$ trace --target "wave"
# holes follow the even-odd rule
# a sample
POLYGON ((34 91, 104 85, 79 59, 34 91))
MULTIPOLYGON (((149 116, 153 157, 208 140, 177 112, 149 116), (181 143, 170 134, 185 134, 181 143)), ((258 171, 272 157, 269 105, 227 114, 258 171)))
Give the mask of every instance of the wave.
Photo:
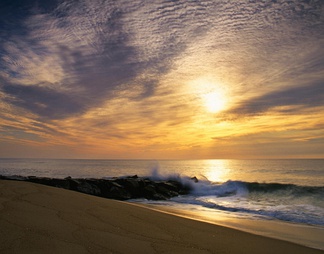
POLYGON ((270 220, 275 219, 288 222, 305 224, 312 225, 317 225, 324 226, 324 213, 323 208, 319 207, 309 204, 289 204, 281 205, 274 203, 272 205, 268 205, 262 204, 259 206, 250 201, 242 202, 235 202, 238 200, 228 200, 228 199, 224 202, 222 201, 218 202, 212 199, 208 198, 204 199, 204 198, 193 199, 180 197, 181 198, 173 198, 172 201, 184 205, 193 205, 223 212, 234 213, 251 217, 255 219, 268 219, 270 220))
POLYGON ((218 183, 212 182, 207 179, 199 180, 195 177, 182 177, 179 175, 171 175, 161 176, 155 170, 154 173, 150 178, 156 180, 176 180, 181 182, 185 185, 189 186, 191 190, 191 194, 199 196, 208 196, 213 195, 219 197, 223 197, 227 196, 238 195, 242 196, 255 193, 264 194, 275 194, 281 196, 286 195, 299 197, 304 196, 317 196, 323 198, 324 196, 324 186, 302 186, 293 184, 277 183, 269 183, 249 182, 234 180, 229 180, 222 183, 218 183))
POLYGON ((251 182, 253 183, 246 182, 245 185, 246 185, 249 192, 255 192, 272 193, 276 192, 287 193, 298 196, 313 195, 319 195, 324 196, 324 186, 301 186, 292 184, 272 183, 263 183, 251 182))
POLYGON ((235 180, 230 180, 221 183, 217 183, 209 181, 206 177, 202 176, 203 178, 202 180, 195 177, 190 177, 182 176, 179 174, 165 174, 167 175, 160 174, 160 170, 158 165, 152 168, 151 174, 148 178, 155 180, 174 180, 178 181, 187 186, 192 190, 192 195, 203 196, 208 196, 213 195, 219 197, 238 195, 244 196, 252 193, 284 195, 294 196, 298 197, 305 196, 317 196, 323 198, 324 196, 324 186, 304 186, 298 185, 291 183, 268 183, 250 182, 235 180))
POLYGON ((173 179, 179 181, 188 186, 191 190, 190 194, 179 197, 172 198, 171 202, 183 205, 187 204, 230 213, 243 214, 256 218, 271 219, 276 219, 289 222, 324 226, 324 186, 302 186, 293 184, 277 183, 267 183, 236 181, 230 180, 223 183, 216 183, 212 182, 207 179, 199 180, 195 178, 183 177, 176 175, 161 176, 156 171, 154 177, 157 180, 173 179))

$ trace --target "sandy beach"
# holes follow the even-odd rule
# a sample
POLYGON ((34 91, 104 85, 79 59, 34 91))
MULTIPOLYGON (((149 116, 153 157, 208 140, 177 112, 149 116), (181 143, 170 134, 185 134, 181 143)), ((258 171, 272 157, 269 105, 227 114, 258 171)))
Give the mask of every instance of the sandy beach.
POLYGON ((24 182, 0 180, 0 253, 293 253, 297 254, 302 253, 324 253, 324 251, 317 250, 291 243, 243 232, 237 230, 171 215, 133 204, 100 198, 67 190, 24 182))

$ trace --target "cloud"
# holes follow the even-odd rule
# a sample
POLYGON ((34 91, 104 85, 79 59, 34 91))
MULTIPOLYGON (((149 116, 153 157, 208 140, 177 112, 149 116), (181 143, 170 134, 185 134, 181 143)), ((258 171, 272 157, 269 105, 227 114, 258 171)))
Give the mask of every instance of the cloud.
MULTIPOLYGON (((27 133, 33 133, 51 142, 62 141, 58 137, 64 137, 66 143, 81 142, 108 144, 112 140, 120 142, 122 147, 153 142, 161 142, 161 147, 166 147, 169 142, 180 148, 185 142, 201 146, 200 138, 206 140, 218 135, 212 132, 227 133, 221 126, 216 128, 214 118, 205 112, 198 94, 204 85, 211 90, 220 85, 228 94, 229 110, 223 114, 234 118, 256 115, 261 116, 265 113, 298 114, 302 120, 305 112, 311 114, 323 106, 323 89, 324 25, 321 1, 247 1, 243 0, 233 1, 213 0, 199 1, 103 1, 99 0, 61 1, 0 1, 0 118, 6 117, 6 126, 11 126, 27 133), (210 84, 193 84, 192 80, 205 80, 210 77, 210 84)), ((231 133, 239 132, 242 126, 235 126, 235 120, 231 126, 231 133)), ((223 120, 220 115, 216 115, 217 120, 223 120)))
POLYGON ((60 118, 65 115, 74 114, 78 112, 82 112, 87 104, 85 103, 81 104, 80 102, 74 99, 72 94, 64 94, 47 87, 35 86, 11 85, 5 85, 2 90, 7 94, 11 96, 6 100, 14 105, 19 106, 36 114, 44 118, 55 119, 60 118))
MULTIPOLYGON (((135 85, 143 88, 143 99, 153 96, 162 76, 172 71, 175 63, 183 54, 196 55, 205 50, 218 52, 223 59, 212 57, 214 65, 225 64, 237 68, 249 59, 262 67, 263 63, 250 56, 251 49, 256 49, 266 53, 265 58, 277 50, 277 43, 284 38, 288 43, 296 38, 291 38, 296 28, 301 29, 305 35, 310 32, 305 31, 318 19, 318 3, 308 3, 304 1, 295 1, 293 8, 282 1, 264 3, 239 1, 229 3, 224 1, 207 1, 201 2, 175 1, 145 4, 139 1, 125 2, 80 1, 74 2, 63 1, 46 4, 35 1, 33 5, 29 2, 23 4, 28 11, 23 13, 17 8, 10 8, 19 18, 14 22, 13 17, 8 17, 15 25, 9 34, 8 41, 2 43, 3 56, 2 75, 7 81, 7 85, 17 84, 37 86, 46 84, 61 93, 68 93, 70 88, 75 93, 86 94, 93 99, 87 103, 89 108, 102 104, 117 89, 132 89, 135 85), (280 31, 279 22, 286 28, 285 34, 277 33, 280 31), (265 37, 261 29, 266 29, 273 38, 265 37), (190 45, 195 45, 191 52, 187 50, 190 45), (238 35, 243 39, 237 41, 238 35), (235 66, 232 61, 238 61, 235 66), (231 53, 224 56, 224 52, 231 53)), ((284 51, 279 49, 281 56, 284 51)))
MULTIPOLYGON (((130 20, 126 19, 124 12, 131 7, 126 4, 117 5, 116 3, 107 4, 100 1, 82 1, 73 3, 62 2, 50 12, 46 12, 40 7, 34 8, 31 15, 21 17, 19 24, 24 32, 12 33, 8 41, 3 43, 2 47, 3 53, 3 70, 0 74, 4 80, 3 91, 13 96, 18 96, 16 104, 42 116, 47 115, 47 118, 64 118, 75 114, 84 112, 85 108, 89 108, 101 105, 118 91, 128 89, 138 89, 134 86, 142 87, 142 92, 137 99, 151 97, 159 83, 157 76, 167 72, 172 64, 172 60, 182 49, 175 43, 171 44, 172 38, 166 38, 158 43, 164 48, 154 48, 153 45, 148 45, 147 50, 151 51, 148 59, 142 59, 143 47, 132 41, 133 37, 129 31, 125 28, 130 20), (32 105, 27 97, 31 95, 35 99, 37 94, 46 95, 47 100, 39 98, 32 105), (56 107, 59 112, 55 113, 51 101, 59 100, 62 106, 56 107), (89 98, 84 106, 80 106, 86 97, 89 98), (51 90, 53 97, 49 98, 51 90), (10 89, 11 84, 16 84, 10 89), (63 106, 68 106, 65 111, 63 106), (45 107, 36 106, 41 104, 45 107), (30 86, 25 88, 19 86, 30 86), (43 88, 46 85, 48 89, 43 88), (69 95, 72 91, 73 95, 69 95)), ((149 36, 146 40, 153 40, 149 36)))
POLYGON ((270 92, 258 97, 256 97, 240 103, 235 107, 224 113, 227 114, 231 114, 245 116, 262 114, 271 110, 276 110, 282 113, 299 114, 304 114, 303 109, 312 109, 324 106, 324 83, 320 82, 307 86, 293 87, 276 91, 270 92), (292 106, 299 106, 297 107, 290 107, 292 106), (280 109, 281 106, 284 109, 280 109))

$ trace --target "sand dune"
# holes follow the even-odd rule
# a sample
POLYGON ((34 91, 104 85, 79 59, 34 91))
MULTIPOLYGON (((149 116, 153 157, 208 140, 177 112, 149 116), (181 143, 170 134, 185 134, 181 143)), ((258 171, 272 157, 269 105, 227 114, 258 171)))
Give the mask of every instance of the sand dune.
POLYGON ((0 185, 0 253, 292 253, 296 254, 303 253, 324 253, 323 251, 312 249, 287 242, 250 234, 220 226, 183 218, 151 210, 147 208, 123 202, 100 198, 66 190, 24 182, 1 180, 0 185))

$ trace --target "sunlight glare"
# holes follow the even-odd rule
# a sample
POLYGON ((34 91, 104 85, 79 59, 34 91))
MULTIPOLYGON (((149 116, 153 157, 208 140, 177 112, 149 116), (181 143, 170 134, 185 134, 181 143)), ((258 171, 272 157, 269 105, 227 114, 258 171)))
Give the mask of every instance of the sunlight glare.
POLYGON ((224 109, 226 104, 226 100, 224 94, 220 92, 211 92, 209 93, 204 95, 203 97, 205 106, 208 111, 212 113, 216 113, 224 109))
POLYGON ((229 179, 230 179, 229 173, 230 174, 228 167, 228 161, 226 160, 205 160, 204 162, 205 166, 209 169, 207 171, 203 173, 204 175, 209 181, 214 182, 223 182, 229 179))

